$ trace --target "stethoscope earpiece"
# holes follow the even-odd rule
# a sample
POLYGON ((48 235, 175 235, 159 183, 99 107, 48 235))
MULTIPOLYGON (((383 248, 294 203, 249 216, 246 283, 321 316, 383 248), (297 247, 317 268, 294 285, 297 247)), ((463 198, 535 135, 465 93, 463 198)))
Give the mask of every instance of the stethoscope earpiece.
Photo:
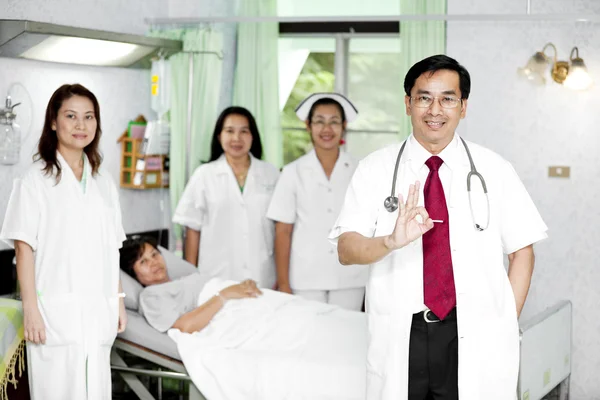
POLYGON ((398 197, 392 196, 388 196, 384 201, 384 206, 387 211, 391 213, 392 212, 396 211, 398 208, 398 197))

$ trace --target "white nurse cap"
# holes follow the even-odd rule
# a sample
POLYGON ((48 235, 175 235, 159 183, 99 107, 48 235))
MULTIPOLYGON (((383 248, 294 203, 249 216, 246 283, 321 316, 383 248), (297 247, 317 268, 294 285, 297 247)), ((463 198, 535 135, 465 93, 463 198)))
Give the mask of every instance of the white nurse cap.
POLYGON ((347 122, 352 122, 358 117, 358 111, 352 103, 343 95, 336 93, 325 93, 315 93, 310 95, 299 104, 296 109, 296 115, 303 121, 307 120, 311 108, 316 101, 327 98, 334 100, 340 104, 344 111, 347 122))

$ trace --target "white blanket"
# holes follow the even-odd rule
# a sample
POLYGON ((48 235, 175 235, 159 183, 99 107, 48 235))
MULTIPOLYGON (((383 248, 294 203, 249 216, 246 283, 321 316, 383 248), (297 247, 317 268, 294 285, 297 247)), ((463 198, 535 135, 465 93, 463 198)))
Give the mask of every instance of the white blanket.
MULTIPOLYGON (((183 362, 194 383, 208 400, 361 400, 365 399, 367 327, 365 314, 343 310, 335 306, 304 300, 298 297, 269 290, 263 290, 263 296, 253 299, 229 301, 204 330, 189 335, 173 328, 167 333, 176 343, 183 362)), ((199 297, 198 304, 202 304, 219 290, 236 282, 213 279, 205 287, 199 297)))

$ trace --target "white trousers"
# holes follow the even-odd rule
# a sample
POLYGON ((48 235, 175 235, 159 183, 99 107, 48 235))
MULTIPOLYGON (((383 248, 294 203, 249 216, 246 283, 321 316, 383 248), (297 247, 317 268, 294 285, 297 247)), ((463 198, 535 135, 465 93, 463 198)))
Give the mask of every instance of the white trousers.
POLYGON ((336 305, 349 310, 357 311, 361 311, 363 304, 365 292, 365 287, 355 288, 332 290, 293 290, 294 294, 306 299, 336 305))

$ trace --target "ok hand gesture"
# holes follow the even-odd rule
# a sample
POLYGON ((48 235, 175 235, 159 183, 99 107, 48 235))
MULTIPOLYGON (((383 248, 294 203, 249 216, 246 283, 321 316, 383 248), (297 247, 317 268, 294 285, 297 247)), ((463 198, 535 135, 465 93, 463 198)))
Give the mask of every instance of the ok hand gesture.
POLYGON ((403 247, 407 245, 420 237, 428 231, 433 228, 434 224, 424 207, 417 206, 419 196, 420 182, 416 181, 414 185, 410 185, 408 195, 405 204, 401 195, 398 196, 399 208, 398 216, 394 230, 388 237, 386 237, 384 242, 387 248, 391 250, 395 250, 403 247), (422 223, 417 218, 420 214, 422 223))

